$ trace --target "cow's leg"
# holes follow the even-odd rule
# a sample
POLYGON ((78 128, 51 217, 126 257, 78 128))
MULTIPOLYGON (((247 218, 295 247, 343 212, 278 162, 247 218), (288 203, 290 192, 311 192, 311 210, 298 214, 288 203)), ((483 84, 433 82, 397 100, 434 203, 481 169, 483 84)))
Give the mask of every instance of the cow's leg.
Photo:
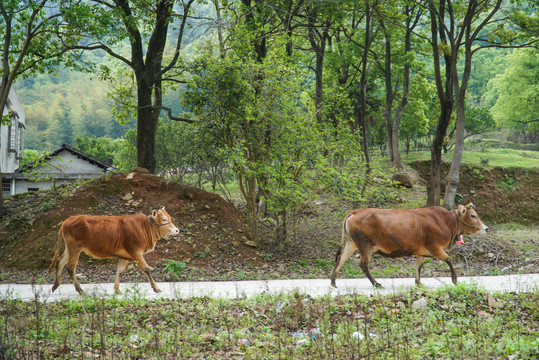
POLYGON ((416 277, 415 281, 416 285, 421 285, 420 280, 420 276, 421 270, 423 266, 425 259, 425 257, 420 255, 418 255, 416 259, 417 266, 416 273, 416 277))
POLYGON ((117 264, 117 269, 115 279, 115 293, 117 294, 121 294, 119 287, 120 281, 120 276, 121 274, 125 269, 129 261, 124 259, 119 259, 118 266, 117 264))
POLYGON ((457 283, 457 277, 456 272, 452 263, 451 259, 447 254, 442 248, 439 248, 429 251, 437 258, 447 263, 450 269, 451 273, 452 283, 455 284, 457 283))
POLYGON ((383 286, 374 279, 371 273, 369 268, 370 258, 370 250, 366 251, 362 254, 360 248, 360 266, 363 271, 374 287, 379 288, 383 288, 383 286))
POLYGON ((78 250, 76 250, 70 251, 69 255, 69 259, 67 263, 67 268, 71 275, 73 283, 77 292, 81 295, 85 295, 76 276, 76 269, 81 251, 79 248, 78 250))
POLYGON ((337 277, 340 270, 343 265, 357 249, 357 247, 354 242, 350 241, 346 241, 344 247, 340 247, 337 253, 335 261, 335 267, 333 273, 331 277, 331 285, 336 288, 336 284, 335 282, 337 277))
POLYGON ((64 252, 61 256, 59 260, 56 264, 56 277, 55 282, 53 286, 52 291, 53 292, 59 287, 62 281, 62 273, 65 266, 67 262, 69 257, 67 249, 66 248, 64 252))
POLYGON ((161 292, 153 278, 151 271, 154 269, 148 265, 143 257, 143 253, 138 253, 131 257, 138 263, 138 265, 148 278, 153 289, 155 293, 157 293, 161 292))

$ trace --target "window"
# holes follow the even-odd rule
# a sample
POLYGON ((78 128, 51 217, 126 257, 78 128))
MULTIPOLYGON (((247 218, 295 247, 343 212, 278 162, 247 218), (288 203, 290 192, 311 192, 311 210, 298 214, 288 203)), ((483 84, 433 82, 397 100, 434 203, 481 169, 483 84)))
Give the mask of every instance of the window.
POLYGON ((19 145, 17 155, 17 159, 22 159, 24 155, 24 126, 20 124, 19 125, 19 145))
POLYGON ((18 125, 17 116, 12 114, 11 117, 11 123, 8 128, 8 151, 17 153, 18 149, 18 131, 19 133, 18 125))
POLYGON ((5 194, 10 195, 11 193, 11 180, 9 179, 2 179, 2 192, 5 194))

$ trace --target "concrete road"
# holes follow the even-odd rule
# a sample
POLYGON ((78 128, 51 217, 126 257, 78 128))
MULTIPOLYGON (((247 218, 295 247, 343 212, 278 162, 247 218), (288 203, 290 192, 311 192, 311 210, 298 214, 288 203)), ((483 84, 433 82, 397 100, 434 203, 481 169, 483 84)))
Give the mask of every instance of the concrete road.
MULTIPOLYGON (((236 298, 252 296, 263 293, 276 294, 292 291, 297 291, 302 294, 313 296, 355 294, 389 294, 403 291, 416 285, 413 278, 383 278, 377 279, 385 288, 374 290, 367 278, 358 279, 337 279, 337 289, 330 287, 330 279, 259 280, 251 281, 181 282, 166 282, 158 283, 161 293, 155 294, 148 283, 127 284, 121 284, 122 296, 151 299, 177 299, 195 297, 236 298)), ((477 277, 459 277, 459 283, 472 284, 491 292, 534 292, 539 291, 539 274, 516 275, 477 277)), ((0 284, 0 298, 12 297, 28 300, 38 299, 42 301, 50 301, 64 299, 75 298, 79 296, 71 282, 60 286, 55 293, 51 293, 52 284, 34 285, 10 284, 0 284)), ((87 294, 92 295, 110 297, 114 296, 114 286, 111 282, 107 284, 80 284, 87 294)), ((449 277, 422 278, 423 285, 430 289, 435 289, 452 283, 449 277)))

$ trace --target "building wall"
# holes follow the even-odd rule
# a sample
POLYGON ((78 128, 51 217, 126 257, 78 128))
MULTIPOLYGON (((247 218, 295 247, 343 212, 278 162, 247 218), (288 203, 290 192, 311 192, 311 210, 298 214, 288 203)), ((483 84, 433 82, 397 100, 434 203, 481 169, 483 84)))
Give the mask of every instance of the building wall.
POLYGON ((67 150, 63 150, 59 154, 42 165, 38 165, 25 174, 29 179, 15 179, 14 193, 16 194, 33 190, 42 190, 49 189, 54 186, 58 186, 64 183, 72 183, 78 180, 83 180, 97 178, 104 172, 102 168, 76 156, 67 150))
POLYGON ((19 167, 19 160, 22 156, 23 144, 23 139, 24 139, 22 131, 24 130, 25 122, 25 112, 13 87, 11 87, 9 94, 7 107, 2 110, 2 115, 8 114, 10 110, 14 115, 11 125, 12 129, 15 133, 15 152, 9 151, 8 147, 9 143, 9 125, 0 125, 0 172, 5 173, 12 173, 19 167))

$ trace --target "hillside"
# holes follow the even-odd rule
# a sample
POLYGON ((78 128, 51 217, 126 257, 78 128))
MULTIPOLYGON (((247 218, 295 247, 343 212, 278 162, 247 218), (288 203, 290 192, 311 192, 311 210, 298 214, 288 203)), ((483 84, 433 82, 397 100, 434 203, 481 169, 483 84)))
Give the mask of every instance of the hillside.
MULTIPOLYGON (((53 282, 46 274, 54 252, 60 223, 69 216, 77 214, 117 215, 141 212, 146 214, 164 205, 180 231, 180 237, 158 241, 155 251, 146 255, 147 262, 156 268, 156 281, 238 280, 288 278, 328 278, 333 268, 334 255, 339 243, 342 216, 351 206, 336 198, 326 197, 310 204, 303 209, 289 241, 279 245, 264 240, 255 247, 248 237, 242 212, 217 195, 146 174, 133 173, 108 176, 74 187, 61 187, 53 190, 23 194, 11 197, 6 201, 10 214, 0 220, 0 283, 53 282)), ((539 271, 539 177, 536 172, 512 170, 499 168, 481 169, 463 166, 460 190, 464 202, 474 202, 483 221, 491 227, 491 233, 485 237, 474 236, 466 238, 466 244, 450 251, 460 276, 539 271)), ((375 277, 409 277, 415 274, 415 258, 389 259, 374 255, 371 261, 371 271, 375 277)), ((400 199, 386 207, 419 207, 424 198, 424 180, 428 175, 428 162, 414 162, 413 167, 414 189, 399 189, 400 199)), ((82 282, 112 282, 117 260, 94 260, 83 254, 77 270, 82 282)), ((423 269, 423 276, 448 276, 447 264, 437 261, 433 261, 423 269)), ((355 255, 343 266, 342 277, 364 277, 355 255)), ((122 281, 146 281, 145 277, 132 263, 122 276, 122 281)), ((64 275, 64 283, 70 283, 68 277, 64 275)))
MULTIPOLYGON (((180 237, 159 241, 154 252, 147 254, 145 258, 149 263, 162 269, 169 262, 165 259, 181 260, 191 267, 202 267, 224 272, 240 269, 246 266, 256 266, 261 264, 261 257, 253 247, 245 244, 247 240, 245 228, 241 214, 230 204, 217 195, 164 180, 156 176, 139 173, 131 173, 104 177, 86 184, 72 188, 66 187, 54 190, 28 193, 10 198, 6 203, 10 214, 0 223, 0 261, 4 274, 11 273, 10 269, 23 271, 34 270, 44 277, 44 269, 48 268, 54 252, 59 226, 64 219, 71 215, 82 214, 116 215, 142 212, 148 214, 154 209, 164 206, 180 230, 180 237)), ((86 273, 91 281, 110 281, 117 260, 94 260, 83 254, 77 272, 86 273), (95 274, 95 263, 106 269, 103 280, 100 274, 95 274)), ((133 275, 138 278, 138 272, 134 270, 133 275)), ((131 277, 128 270, 125 278, 131 277)))

